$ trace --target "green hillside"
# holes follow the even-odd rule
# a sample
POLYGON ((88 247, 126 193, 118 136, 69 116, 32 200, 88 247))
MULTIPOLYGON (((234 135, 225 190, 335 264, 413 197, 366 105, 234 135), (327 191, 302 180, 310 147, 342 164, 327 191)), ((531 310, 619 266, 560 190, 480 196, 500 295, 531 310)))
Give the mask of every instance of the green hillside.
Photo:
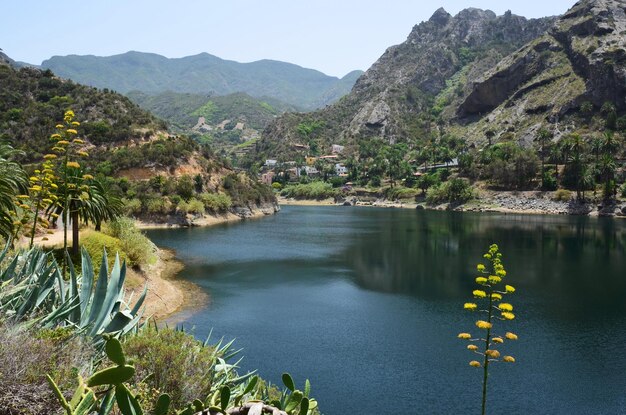
POLYGON ((52 70, 59 75, 81 83, 124 93, 136 90, 151 94, 156 94, 167 91, 221 95, 243 92, 255 97, 270 97, 306 109, 313 109, 330 103, 349 92, 356 79, 355 75, 362 72, 351 73, 344 79, 328 76, 318 71, 279 61, 265 60, 248 63, 241 63, 222 59, 206 53, 177 59, 171 59, 155 54, 136 52, 129 52, 119 55, 104 57, 71 55, 67 56, 56 56, 42 63, 42 67, 52 70))

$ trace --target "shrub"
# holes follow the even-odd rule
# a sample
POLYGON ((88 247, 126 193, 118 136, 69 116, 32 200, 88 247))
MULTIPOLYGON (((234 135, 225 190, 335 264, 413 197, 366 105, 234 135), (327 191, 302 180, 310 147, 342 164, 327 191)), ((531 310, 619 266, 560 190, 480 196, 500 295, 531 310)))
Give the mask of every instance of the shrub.
POLYGON ((122 203, 124 207, 124 213, 127 215, 137 215, 141 213, 142 209, 142 205, 140 200, 136 198, 130 199, 124 199, 126 198, 122 199, 122 203))
POLYGON ((621 197, 626 198, 626 183, 625 183, 620 187, 620 191, 621 197))
POLYGON ((130 337, 125 341, 124 348, 127 358, 133 361, 136 368, 135 380, 137 384, 150 375, 149 379, 144 381, 148 388, 170 394, 173 407, 181 407, 199 397, 205 397, 209 394, 215 373, 214 368, 218 356, 214 347, 209 345, 205 346, 189 334, 169 328, 162 328, 156 329, 150 325, 135 336, 130 337))
POLYGON ((61 329, 37 331, 20 329, 5 325, 0 325, 0 414, 26 414, 30 415, 50 413, 51 408, 57 407, 56 399, 43 375, 48 372, 55 378, 63 391, 68 391, 73 388, 76 380, 76 374, 88 375, 92 359, 95 355, 93 348, 80 337, 71 336, 67 329, 61 329))
POLYGON ((320 181, 315 181, 307 184, 300 184, 288 186, 281 191, 281 195, 287 197, 298 199, 310 199, 319 200, 336 197, 338 190, 333 188, 331 184, 320 181))
POLYGON ((178 180, 176 184, 176 193, 185 200, 189 200, 193 196, 195 188, 194 183, 192 179, 189 175, 182 175, 178 180))
POLYGON ((172 208, 172 204, 167 197, 153 197, 152 198, 144 199, 145 211, 151 214, 167 214, 171 212, 172 208))
POLYGON ((272 184, 272 188, 275 190, 281 190, 282 188, 282 184, 278 182, 273 182, 272 184))
MULTIPOLYGON (((120 239, 103 233, 89 230, 84 235, 81 240, 81 245, 85 247, 91 258, 95 269, 99 269, 102 262, 103 255, 103 251, 105 248, 108 256, 108 263, 109 267, 113 266, 115 258, 115 253, 119 254, 120 260, 128 260, 120 239)), ((127 264, 132 265, 130 260, 127 264)))
POLYGON ((572 192, 568 190, 564 189, 560 189, 555 192, 554 191, 553 200, 558 201, 569 201, 572 197, 572 192))
POLYGON ((221 193, 202 193, 199 197, 202 202, 207 210, 213 212, 223 212, 228 211, 232 205, 232 200, 228 195, 221 193))
POLYGON ((385 195, 388 200, 413 199, 418 195, 419 191, 418 189, 409 188, 403 187, 392 187, 394 188, 389 188, 385 190, 385 195))
POLYGON ((199 214, 204 214, 205 210, 205 206, 203 202, 192 197, 189 201, 181 201, 178 205, 178 210, 183 213, 188 214, 186 213, 199 214))
POLYGON ((556 175, 554 170, 550 169, 545 171, 544 170, 542 184, 543 182, 542 189, 545 190, 556 190, 558 186, 556 175))
POLYGON ((473 188, 466 179, 455 178, 436 186, 432 187, 427 191, 426 200, 428 204, 446 203, 444 202, 453 203, 463 203, 468 201, 475 197, 475 193, 473 188))
POLYGON ((156 253, 157 249, 153 242, 148 239, 135 225, 134 221, 128 218, 122 217, 105 225, 103 229, 104 233, 112 237, 119 239, 121 248, 130 265, 146 266, 155 263, 157 259, 156 253))

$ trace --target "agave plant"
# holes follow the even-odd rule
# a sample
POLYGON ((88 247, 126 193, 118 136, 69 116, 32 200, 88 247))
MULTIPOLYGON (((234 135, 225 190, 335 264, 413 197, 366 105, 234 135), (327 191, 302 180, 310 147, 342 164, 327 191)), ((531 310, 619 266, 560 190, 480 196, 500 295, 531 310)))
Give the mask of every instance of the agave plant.
POLYGON ((131 308, 124 300, 124 291, 123 286, 126 274, 126 264, 120 262, 118 255, 110 272, 105 251, 97 280, 90 256, 83 247, 82 252, 81 275, 76 275, 70 260, 70 277, 68 282, 64 280, 57 263, 50 253, 46 253, 38 248, 20 252, 11 259, 7 255, 9 243, 0 254, 0 311, 4 317, 11 318, 25 325, 36 325, 47 328, 70 325, 82 332, 94 337, 104 333, 123 335, 137 327, 142 316, 142 307, 146 294, 146 289, 131 308))

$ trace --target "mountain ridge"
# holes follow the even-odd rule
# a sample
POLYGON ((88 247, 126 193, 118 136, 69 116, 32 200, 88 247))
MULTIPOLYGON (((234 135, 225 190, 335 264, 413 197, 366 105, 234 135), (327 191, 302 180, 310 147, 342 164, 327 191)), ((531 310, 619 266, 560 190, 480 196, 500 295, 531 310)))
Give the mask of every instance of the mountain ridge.
POLYGON ((54 56, 42 62, 41 67, 52 70, 59 75, 92 86, 111 89, 123 93, 138 90, 145 93, 154 94, 169 91, 184 93, 210 93, 222 95, 238 92, 245 92, 254 97, 268 96, 305 109, 321 107, 349 91, 352 85, 344 79, 355 79, 354 71, 341 78, 326 75, 319 71, 290 63, 267 59, 244 63, 223 59, 205 52, 180 58, 168 58, 159 54, 134 51, 111 56, 79 55, 54 56), (334 88, 338 88, 338 92, 328 93, 334 88))

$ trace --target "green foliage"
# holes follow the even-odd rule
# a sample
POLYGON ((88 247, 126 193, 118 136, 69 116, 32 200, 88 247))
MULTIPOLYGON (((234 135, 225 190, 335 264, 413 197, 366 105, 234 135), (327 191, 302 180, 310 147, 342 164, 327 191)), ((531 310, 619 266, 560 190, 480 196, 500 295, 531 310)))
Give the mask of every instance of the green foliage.
POLYGON ((522 189, 530 187, 535 179, 539 169, 539 159, 534 150, 523 148, 512 142, 506 142, 489 147, 482 153, 482 160, 485 165, 485 177, 497 186, 506 189, 522 189))
POLYGON ((0 237, 7 239, 14 235, 15 224, 13 215, 9 212, 15 212, 17 203, 16 196, 25 191, 27 184, 27 178, 25 173, 21 166, 13 161, 13 158, 21 153, 16 151, 10 146, 0 142, 0 237))
POLYGON ((281 195, 286 197, 298 199, 321 200, 331 198, 333 198, 338 195, 338 190, 333 188, 333 186, 329 183, 325 183, 321 181, 314 181, 307 184, 288 185, 281 191, 281 195))
POLYGON ((419 190, 413 188, 399 187, 392 187, 385 190, 385 197, 389 200, 400 200, 413 199, 419 194, 419 190))
POLYGON ((177 209, 181 212, 185 214, 189 213, 194 214, 205 214, 205 207, 204 202, 195 198, 192 198, 187 201, 182 201, 178 204, 177 209))
POLYGON ((572 192, 568 190, 564 189, 559 189, 554 193, 553 198, 556 201, 566 202, 571 200, 572 198, 572 192))
POLYGON ((203 193, 198 196, 204 205, 205 209, 211 212, 219 213, 228 211, 232 207, 232 202, 231 198, 227 195, 222 193, 203 193))
POLYGON ((190 175, 183 175, 177 180, 176 187, 176 193, 180 196, 185 200, 189 200, 193 196, 194 192, 194 183, 190 175))
POLYGON ((474 190, 467 180, 460 178, 455 178, 448 181, 428 189, 426 196, 426 200, 428 204, 449 203, 464 203, 474 198, 475 194, 474 190))
MULTIPOLYGON (((156 252, 157 248, 152 241, 143 234, 136 226, 134 221, 128 218, 121 217, 109 223, 103 228, 103 232, 111 237, 116 238, 120 241, 120 252, 124 254, 128 260, 129 265, 133 266, 137 265, 141 267, 152 265, 156 262, 157 258, 156 252)), ((108 252, 117 252, 112 250, 107 249, 108 252)))
MULTIPOLYGON (((91 257, 96 268, 100 267, 103 257, 103 253, 106 249, 107 252, 117 252, 122 261, 128 261, 126 254, 122 246, 121 240, 115 237, 100 232, 92 231, 86 231, 81 240, 81 244, 91 257)), ((112 267, 115 259, 113 258, 109 258, 109 267, 112 267)), ((133 265, 129 261, 129 265, 133 265)))
POLYGON ((544 171, 542 181, 542 190, 556 190, 558 186, 558 183, 555 172, 552 168, 548 170, 544 171))

